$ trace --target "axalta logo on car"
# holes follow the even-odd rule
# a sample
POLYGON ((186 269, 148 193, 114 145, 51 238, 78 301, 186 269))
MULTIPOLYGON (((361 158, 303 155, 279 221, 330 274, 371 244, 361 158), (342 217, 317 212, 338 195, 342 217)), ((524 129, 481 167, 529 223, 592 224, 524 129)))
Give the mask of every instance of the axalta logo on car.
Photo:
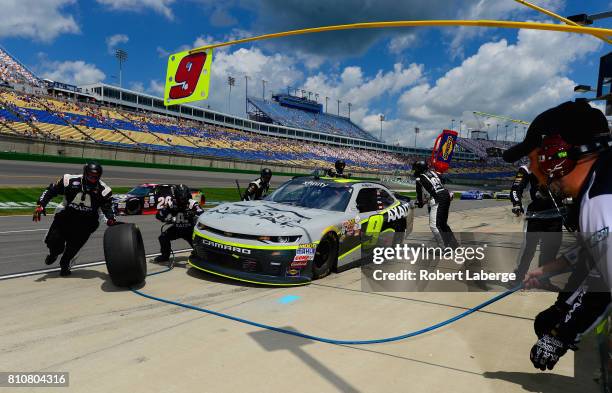
POLYGON ((408 205, 398 205, 388 211, 388 222, 398 220, 407 216, 408 214, 409 209, 410 209, 408 205))
POLYGON ((230 245, 226 245, 218 243, 206 239, 202 239, 202 244, 217 248, 234 252, 237 252, 243 254, 251 254, 251 250, 249 249, 239 247, 230 245))

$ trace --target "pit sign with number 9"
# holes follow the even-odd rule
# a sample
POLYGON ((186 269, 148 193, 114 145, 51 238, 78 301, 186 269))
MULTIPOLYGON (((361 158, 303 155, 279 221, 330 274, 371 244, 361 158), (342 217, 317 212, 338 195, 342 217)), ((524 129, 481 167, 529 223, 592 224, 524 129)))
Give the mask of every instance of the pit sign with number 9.
POLYGON ((168 61, 167 71, 164 95, 164 103, 166 106, 207 99, 209 90, 211 63, 212 65, 212 48, 202 52, 191 53, 188 51, 180 52, 169 56, 168 61))

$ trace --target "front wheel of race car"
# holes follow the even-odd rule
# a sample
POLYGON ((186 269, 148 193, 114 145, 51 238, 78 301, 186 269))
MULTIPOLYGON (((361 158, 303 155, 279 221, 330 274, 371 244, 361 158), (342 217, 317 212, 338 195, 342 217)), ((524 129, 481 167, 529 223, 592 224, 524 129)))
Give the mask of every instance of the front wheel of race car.
POLYGON ((317 247, 312 265, 312 272, 313 280, 316 279, 322 278, 328 275, 335 266, 337 262, 338 254, 338 243, 334 235, 328 234, 322 238, 317 247))

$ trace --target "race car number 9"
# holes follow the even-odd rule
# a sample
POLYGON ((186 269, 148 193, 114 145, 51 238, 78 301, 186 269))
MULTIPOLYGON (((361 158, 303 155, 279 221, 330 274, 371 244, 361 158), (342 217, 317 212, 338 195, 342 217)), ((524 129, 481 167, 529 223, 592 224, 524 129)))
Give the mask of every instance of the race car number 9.
POLYGON ((202 52, 190 53, 186 51, 170 55, 168 61, 167 71, 164 95, 164 103, 166 106, 179 104, 181 103, 207 99, 208 95, 210 76, 210 71, 212 60, 212 49, 202 52))
POLYGON ((362 244, 362 249, 368 249, 371 247, 375 246, 378 241, 379 235, 381 231, 384 221, 384 216, 379 214, 370 217, 366 228, 365 236, 370 237, 367 241, 362 244))

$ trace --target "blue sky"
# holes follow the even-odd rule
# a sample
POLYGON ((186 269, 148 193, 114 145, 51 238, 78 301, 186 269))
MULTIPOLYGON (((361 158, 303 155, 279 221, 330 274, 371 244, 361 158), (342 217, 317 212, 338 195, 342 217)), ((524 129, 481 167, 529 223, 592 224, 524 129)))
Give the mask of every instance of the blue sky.
MULTIPOLYGON (((427 28, 341 32, 274 40, 215 51, 210 100, 200 105, 244 115, 244 75, 249 75, 250 94, 262 95, 261 79, 268 80, 267 91, 285 91, 289 85, 330 97, 330 111, 337 112, 336 99, 342 100, 341 114, 347 115, 346 103, 353 102, 351 118, 365 128, 379 134, 379 114, 385 114, 384 140, 410 145, 414 143, 414 126, 422 129, 417 144, 427 146, 442 127, 450 127, 452 119, 463 122, 464 130, 488 124, 492 131, 507 124, 491 119, 475 119, 470 112, 476 110, 529 120, 544 109, 574 97, 572 89, 576 83, 595 84, 599 57, 610 50, 609 46, 592 37, 567 34, 495 29, 451 28, 427 28), (228 101, 227 75, 236 76, 237 84, 228 101)), ((546 17, 511 0, 468 1, 436 0, 423 1, 359 0, 322 1, 318 0, 227 0, 223 2, 208 0, 0 0, 4 14, 0 22, 0 44, 41 76, 61 81, 80 84, 101 81, 117 85, 118 66, 112 52, 115 47, 129 51, 129 59, 124 67, 123 86, 161 96, 167 53, 212 42, 290 29, 352 22, 411 19, 500 19, 545 21, 546 17)), ((609 11, 612 3, 600 1, 538 0, 534 2, 564 15, 609 11)), ((597 22, 600 27, 612 27, 612 20, 597 22)))

